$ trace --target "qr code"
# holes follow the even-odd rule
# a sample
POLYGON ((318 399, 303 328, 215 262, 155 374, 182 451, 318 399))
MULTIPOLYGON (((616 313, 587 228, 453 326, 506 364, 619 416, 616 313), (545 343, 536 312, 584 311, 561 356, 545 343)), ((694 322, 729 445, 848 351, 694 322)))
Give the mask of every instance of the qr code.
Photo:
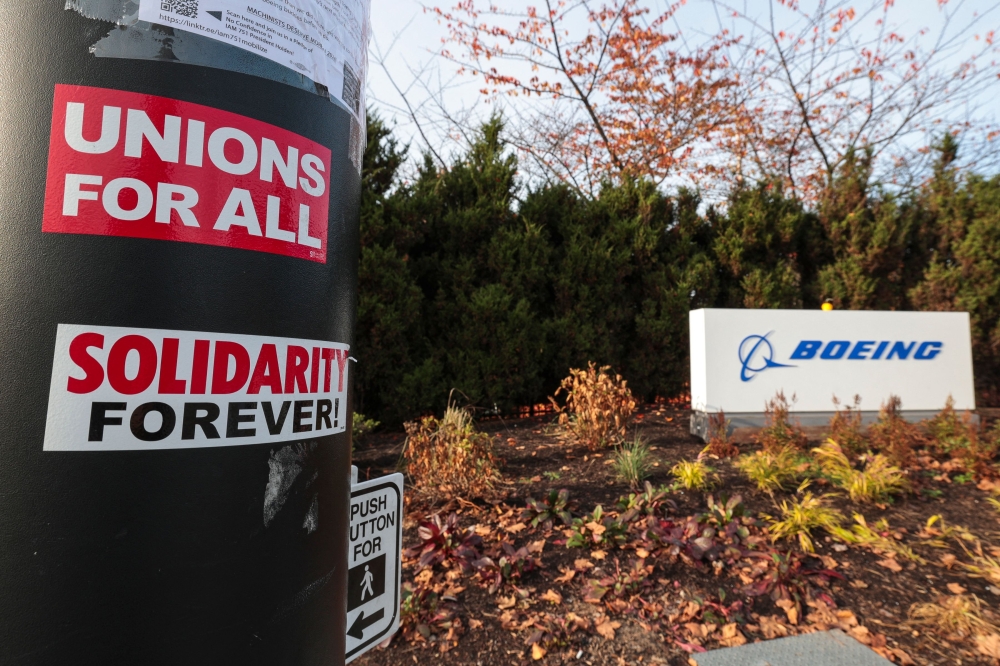
POLYGON ((161 10, 170 12, 190 18, 198 18, 198 0, 161 0, 161 10))

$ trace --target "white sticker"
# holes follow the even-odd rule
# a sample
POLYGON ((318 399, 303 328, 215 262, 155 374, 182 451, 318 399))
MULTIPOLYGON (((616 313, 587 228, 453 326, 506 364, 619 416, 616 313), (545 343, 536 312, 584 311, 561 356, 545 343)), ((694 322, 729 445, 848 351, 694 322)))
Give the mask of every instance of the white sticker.
POLYGON ((341 100, 359 119, 363 110, 363 89, 367 65, 366 52, 370 28, 369 19, 370 0, 140 0, 138 19, 195 33, 236 46, 298 71, 327 88, 331 96, 341 100))
POLYGON ((43 449, 49 451, 140 450, 217 447, 305 440, 346 431, 348 345, 321 341, 229 334, 60 324, 57 332, 43 449))

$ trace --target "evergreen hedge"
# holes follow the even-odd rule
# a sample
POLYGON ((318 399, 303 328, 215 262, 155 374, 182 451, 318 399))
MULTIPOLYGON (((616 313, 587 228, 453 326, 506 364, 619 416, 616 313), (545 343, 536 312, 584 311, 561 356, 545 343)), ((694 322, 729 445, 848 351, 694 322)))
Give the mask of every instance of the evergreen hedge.
POLYGON ((545 401, 571 367, 583 367, 590 361, 616 368, 640 397, 679 396, 688 380, 688 311, 700 307, 814 308, 829 297, 838 309, 903 309, 966 310, 971 312, 976 380, 982 399, 992 401, 1000 384, 1000 178, 958 173, 952 166, 958 148, 950 136, 941 141, 934 176, 913 194, 899 198, 873 182, 866 153, 850 158, 825 196, 810 210, 769 182, 735 187, 724 207, 703 207, 697 193, 683 190, 670 197, 646 181, 606 185, 595 199, 584 198, 562 184, 527 190, 519 185, 516 159, 505 143, 499 118, 486 124, 466 154, 444 171, 427 159, 412 184, 399 180, 405 152, 379 117, 371 113, 364 161, 359 302, 355 377, 356 410, 390 425, 443 407, 454 388, 473 404, 499 413, 545 401))

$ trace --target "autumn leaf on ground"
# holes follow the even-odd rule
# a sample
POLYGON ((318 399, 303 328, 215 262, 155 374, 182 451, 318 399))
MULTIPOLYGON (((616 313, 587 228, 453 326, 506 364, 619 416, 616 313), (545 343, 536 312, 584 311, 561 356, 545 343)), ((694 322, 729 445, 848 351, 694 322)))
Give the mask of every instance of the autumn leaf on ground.
POLYGON ((508 532, 516 534, 526 529, 526 524, 519 522, 505 528, 508 532))
POLYGON ((1000 635, 992 633, 987 635, 977 635, 975 639, 978 651, 984 655, 991 657, 995 659, 1000 659, 1000 635))
POLYGON ((761 634, 767 639, 771 639, 789 636, 789 629, 776 618, 776 616, 770 615, 761 617, 759 622, 761 634))
POLYGON ((609 640, 613 640, 615 637, 615 630, 621 627, 621 623, 617 621, 612 621, 606 618, 602 621, 596 624, 595 629, 598 634, 609 640))
POLYGON ((578 571, 585 571, 594 567, 593 563, 586 559, 576 559, 574 562, 574 568, 578 571))
POLYGON ((790 624, 797 625, 799 617, 799 611, 795 603, 788 599, 782 599, 775 602, 776 605, 784 610, 790 624))
POLYGON ((557 591, 553 590, 546 590, 541 596, 540 598, 545 601, 549 601, 555 605, 558 605, 562 603, 562 596, 557 591))
POLYGON ((890 648, 889 650, 893 656, 895 656, 901 666, 916 666, 916 662, 903 650, 899 648, 890 648))
POLYGON ((636 554, 640 559, 644 559, 650 556, 650 552, 645 549, 640 547, 636 549, 636 554))
POLYGON ((469 622, 470 629, 478 629, 483 626, 483 622, 477 619, 471 618, 469 622))
POLYGON ((598 550, 591 553, 591 557, 597 560, 604 560, 607 555, 605 551, 598 550))
POLYGON ((870 645, 872 642, 870 631, 863 625, 859 625, 852 628, 846 633, 859 642, 866 645, 870 645))
POLYGON ((731 623, 722 626, 722 634, 719 643, 725 647, 734 647, 747 643, 747 639, 740 631, 736 623, 731 623))
POLYGON ((951 569, 953 565, 957 562, 957 557, 953 554, 947 553, 940 556, 941 562, 946 568, 951 569))
POLYGON ((961 585, 957 583, 948 583, 946 586, 949 591, 953 594, 957 595, 961 595, 967 593, 967 589, 961 585))
POLYGON ((545 657, 546 651, 538 644, 536 643, 532 645, 532 659, 536 661, 541 659, 545 657))
POLYGON ((516 599, 513 595, 509 597, 499 597, 497 601, 498 608, 502 610, 508 609, 514 607, 516 603, 516 599))
POLYGON ((683 625, 684 630, 692 637, 701 641, 707 638, 716 629, 716 625, 699 622, 688 622, 683 625))
POLYGON ((903 569, 895 560, 890 558, 887 558, 882 560, 877 561, 876 564, 886 568, 895 573, 901 572, 903 569))
POLYGON ((608 591, 608 588, 601 585, 596 581, 590 581, 589 587, 584 597, 585 602, 590 603, 599 604, 604 596, 608 591))
POLYGON ((823 566, 828 569, 833 570, 838 568, 839 564, 834 558, 826 555, 821 555, 819 556, 823 563, 823 566))
POLYGON ((606 531, 606 528, 602 525, 594 521, 590 521, 585 525, 589 531, 598 536, 602 534, 606 531))
POLYGON ((869 587, 869 585, 863 581, 859 579, 855 579, 850 581, 849 585, 854 588, 859 589, 864 589, 869 587))
POLYGON ((554 582, 562 584, 570 582, 574 578, 576 571, 560 567, 560 571, 564 574, 554 579, 554 582))
POLYGON ((546 542, 545 539, 541 539, 530 543, 527 548, 529 553, 540 554, 543 550, 546 542))

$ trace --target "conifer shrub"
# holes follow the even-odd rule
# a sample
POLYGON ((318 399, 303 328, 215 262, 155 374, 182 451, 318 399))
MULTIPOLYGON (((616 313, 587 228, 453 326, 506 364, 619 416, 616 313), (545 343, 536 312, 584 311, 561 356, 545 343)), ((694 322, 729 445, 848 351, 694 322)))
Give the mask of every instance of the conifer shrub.
POLYGON ((432 416, 425 417, 418 422, 405 423, 407 436, 404 444, 403 461, 413 489, 420 495, 448 499, 460 496, 470 498, 489 496, 501 478, 498 459, 494 450, 493 437, 476 430, 469 410, 450 405, 440 421, 432 416))
POLYGON ((592 361, 586 369, 571 369, 569 375, 562 382, 555 395, 565 394, 565 405, 559 405, 554 396, 551 400, 559 415, 559 424, 578 441, 584 444, 591 450, 597 450, 620 443, 624 440, 627 428, 633 418, 637 403, 625 381, 619 374, 611 375, 609 366, 596 367, 592 361))

